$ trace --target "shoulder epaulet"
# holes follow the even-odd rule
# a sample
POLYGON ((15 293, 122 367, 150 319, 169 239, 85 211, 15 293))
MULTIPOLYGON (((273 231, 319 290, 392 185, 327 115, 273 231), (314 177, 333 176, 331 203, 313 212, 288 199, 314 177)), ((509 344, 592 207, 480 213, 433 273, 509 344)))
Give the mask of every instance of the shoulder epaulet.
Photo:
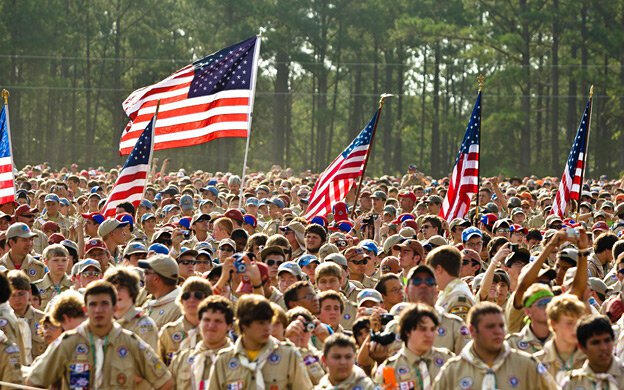
POLYGON ((451 319, 454 321, 461 322, 463 325, 464 323, 464 322, 461 317, 458 316, 454 314, 443 311, 445 312, 441 312, 441 316, 446 318, 451 319))
POLYGON ((435 352, 446 355, 452 357, 456 355, 453 352, 446 348, 442 347, 432 347, 432 350, 435 352))

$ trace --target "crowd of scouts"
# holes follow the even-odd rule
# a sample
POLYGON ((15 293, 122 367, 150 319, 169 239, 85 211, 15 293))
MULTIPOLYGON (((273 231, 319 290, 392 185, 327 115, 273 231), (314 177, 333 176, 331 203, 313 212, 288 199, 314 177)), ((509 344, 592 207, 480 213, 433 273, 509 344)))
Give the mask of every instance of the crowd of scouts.
POLYGON ((100 211, 116 178, 117 170, 78 170, 76 166, 56 171, 45 165, 24 167, 16 176, 16 200, 0 206, 0 388, 10 388, 10 383, 42 388, 75 389, 352 389, 624 389, 624 236, 624 181, 602 178, 586 180, 578 201, 570 201, 564 219, 550 212, 559 181, 532 177, 483 179, 468 215, 447 221, 439 216, 448 182, 427 177, 411 166, 402 177, 367 178, 357 198, 355 188, 325 216, 304 217, 316 176, 280 168, 249 174, 244 185, 238 176, 227 173, 153 171, 141 204, 119 203, 114 216, 105 217, 100 211))

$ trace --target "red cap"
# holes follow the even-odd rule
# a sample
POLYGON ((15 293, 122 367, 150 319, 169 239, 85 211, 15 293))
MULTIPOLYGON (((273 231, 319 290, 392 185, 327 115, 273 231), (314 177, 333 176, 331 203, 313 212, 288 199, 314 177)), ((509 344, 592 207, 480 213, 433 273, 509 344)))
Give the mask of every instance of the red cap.
POLYGON ((517 231, 521 232, 526 235, 527 233, 528 235, 528 230, 527 228, 522 226, 518 224, 514 224, 511 226, 511 230, 514 232, 518 232, 517 231))
POLYGON ((259 262, 255 262, 255 263, 258 267, 260 274, 262 283, 268 280, 269 278, 269 270, 267 265, 263 263, 259 262))
POLYGON ((47 221, 42 225, 41 230, 45 232, 46 231, 53 231, 56 233, 60 232, 60 226, 55 222, 51 221, 47 221))
POLYGON ((60 244, 61 242, 65 240, 65 238, 62 234, 58 233, 53 233, 55 234, 50 235, 48 240, 48 244, 60 244))
POLYGON ((611 321, 612 323, 616 323, 620 318, 624 312, 624 304, 618 295, 611 298, 605 304, 605 312, 611 321))
POLYGON ((14 212, 14 216, 19 216, 29 214, 34 214, 38 213, 38 209, 36 208, 32 208, 31 210, 30 206, 26 204, 23 204, 16 208, 14 212))
POLYGON ((412 228, 413 229, 417 232, 419 231, 418 225, 416 221, 412 219, 408 219, 403 222, 403 226, 412 228))
POLYGON ((399 198, 408 198, 412 200, 414 202, 416 202, 417 198, 414 192, 410 191, 401 191, 398 195, 399 198))
POLYGON ((106 250, 107 248, 105 244, 101 239, 97 238, 93 238, 88 241, 85 246, 85 254, 86 254, 93 249, 102 249, 106 250))
POLYGON ((242 223, 244 222, 244 218, 242 213, 240 210, 236 209, 230 209, 225 212, 224 216, 232 220, 242 223))
POLYGON ((345 220, 349 219, 348 218, 347 206, 345 202, 338 202, 333 206, 334 222, 339 222, 345 220))
POLYGON ((608 231, 609 229, 608 225, 603 221, 599 221, 594 224, 591 229, 593 231, 591 232, 598 231, 608 231))

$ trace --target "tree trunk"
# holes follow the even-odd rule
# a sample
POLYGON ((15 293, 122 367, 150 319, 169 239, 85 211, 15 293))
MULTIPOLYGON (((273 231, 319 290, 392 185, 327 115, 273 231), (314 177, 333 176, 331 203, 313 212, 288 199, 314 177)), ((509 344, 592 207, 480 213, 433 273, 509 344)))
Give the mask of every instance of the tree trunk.
MULTIPOLYGON (((390 99, 384 105, 382 126, 379 130, 383 129, 382 137, 383 151, 383 171, 388 173, 391 171, 392 161, 391 156, 393 145, 393 107, 393 103, 390 99)), ((392 87, 392 65, 394 58, 392 51, 393 49, 389 48, 384 52, 385 66, 385 81, 384 85, 385 91, 391 91, 392 87)))
POLYGON ((553 36, 551 49, 552 61, 551 74, 552 82, 551 115, 550 147, 551 151, 551 173, 557 172, 559 168, 559 83, 559 18, 559 0, 553 0, 553 19, 552 34, 553 36))
POLYGON ((440 99, 439 95, 440 91, 440 72, 441 50, 440 43, 439 41, 435 43, 434 56, 434 69, 433 92, 433 114, 432 123, 431 146, 430 160, 431 162, 431 175, 436 178, 440 176, 440 145, 439 122, 440 99))
POLYGON ((282 50, 278 50, 276 54, 276 75, 274 83, 274 89, 276 94, 273 100, 274 104, 273 117, 274 145, 274 150, 273 157, 276 164, 284 165, 284 157, 285 139, 283 135, 286 128, 288 94, 289 66, 289 58, 287 53, 282 50))
POLYGON ((521 148, 519 156, 520 158, 518 166, 520 174, 525 174, 529 173, 531 166, 531 156, 530 152, 531 148, 531 97, 532 87, 531 83, 530 54, 531 35, 529 29, 529 21, 526 16, 528 11, 527 0, 520 0, 520 8, 523 15, 521 24, 523 45, 521 57, 521 63, 523 70, 523 79, 526 84, 522 98, 522 110, 524 126, 521 132, 520 144, 521 148))
MULTIPOLYGON (((578 112, 579 108, 577 105, 577 84, 576 79, 577 75, 574 69, 574 65, 569 68, 568 81, 568 91, 566 123, 566 141, 565 145, 568 145, 573 140, 576 133, 578 122, 578 112)), ((575 65, 574 61, 577 57, 577 49, 576 45, 572 45, 571 52, 571 63, 575 65)), ((557 165, 561 168, 561 162, 557 165)))
POLYGON ((427 75, 427 46, 424 46, 423 53, 423 80, 421 92, 421 112, 420 135, 420 158, 419 162, 420 170, 423 171, 424 159, 425 142, 424 135, 424 130, 426 126, 426 97, 427 75))

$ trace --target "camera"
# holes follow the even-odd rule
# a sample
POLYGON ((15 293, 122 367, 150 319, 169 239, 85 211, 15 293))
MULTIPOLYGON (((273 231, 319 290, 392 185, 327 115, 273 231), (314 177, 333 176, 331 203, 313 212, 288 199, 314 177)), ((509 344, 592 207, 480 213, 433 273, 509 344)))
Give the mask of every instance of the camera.
POLYGON ((242 256, 239 254, 234 256, 234 260, 233 264, 238 274, 239 273, 244 273, 246 270, 246 265, 243 261, 242 256))
POLYGON ((314 322, 308 321, 310 322, 304 322, 304 328, 306 332, 312 332, 316 329, 316 325, 314 322))
POLYGON ((511 244, 509 245, 511 252, 517 252, 519 248, 519 244, 511 244))
POLYGON ((387 313, 385 313, 380 315, 380 319, 381 325, 385 327, 386 325, 394 319, 394 315, 387 313))
POLYGON ((184 230, 182 231, 183 233, 183 237, 188 240, 189 238, 190 240, 191 232, 188 230, 184 230))
POLYGON ((380 333, 382 332, 371 332, 370 339, 370 341, 373 341, 381 345, 386 346, 391 344, 396 340, 396 336, 395 333, 386 331, 387 332, 380 333))
POLYGON ((578 238, 579 236, 579 230, 576 228, 575 228, 570 227, 566 228, 566 233, 569 238, 578 238))

